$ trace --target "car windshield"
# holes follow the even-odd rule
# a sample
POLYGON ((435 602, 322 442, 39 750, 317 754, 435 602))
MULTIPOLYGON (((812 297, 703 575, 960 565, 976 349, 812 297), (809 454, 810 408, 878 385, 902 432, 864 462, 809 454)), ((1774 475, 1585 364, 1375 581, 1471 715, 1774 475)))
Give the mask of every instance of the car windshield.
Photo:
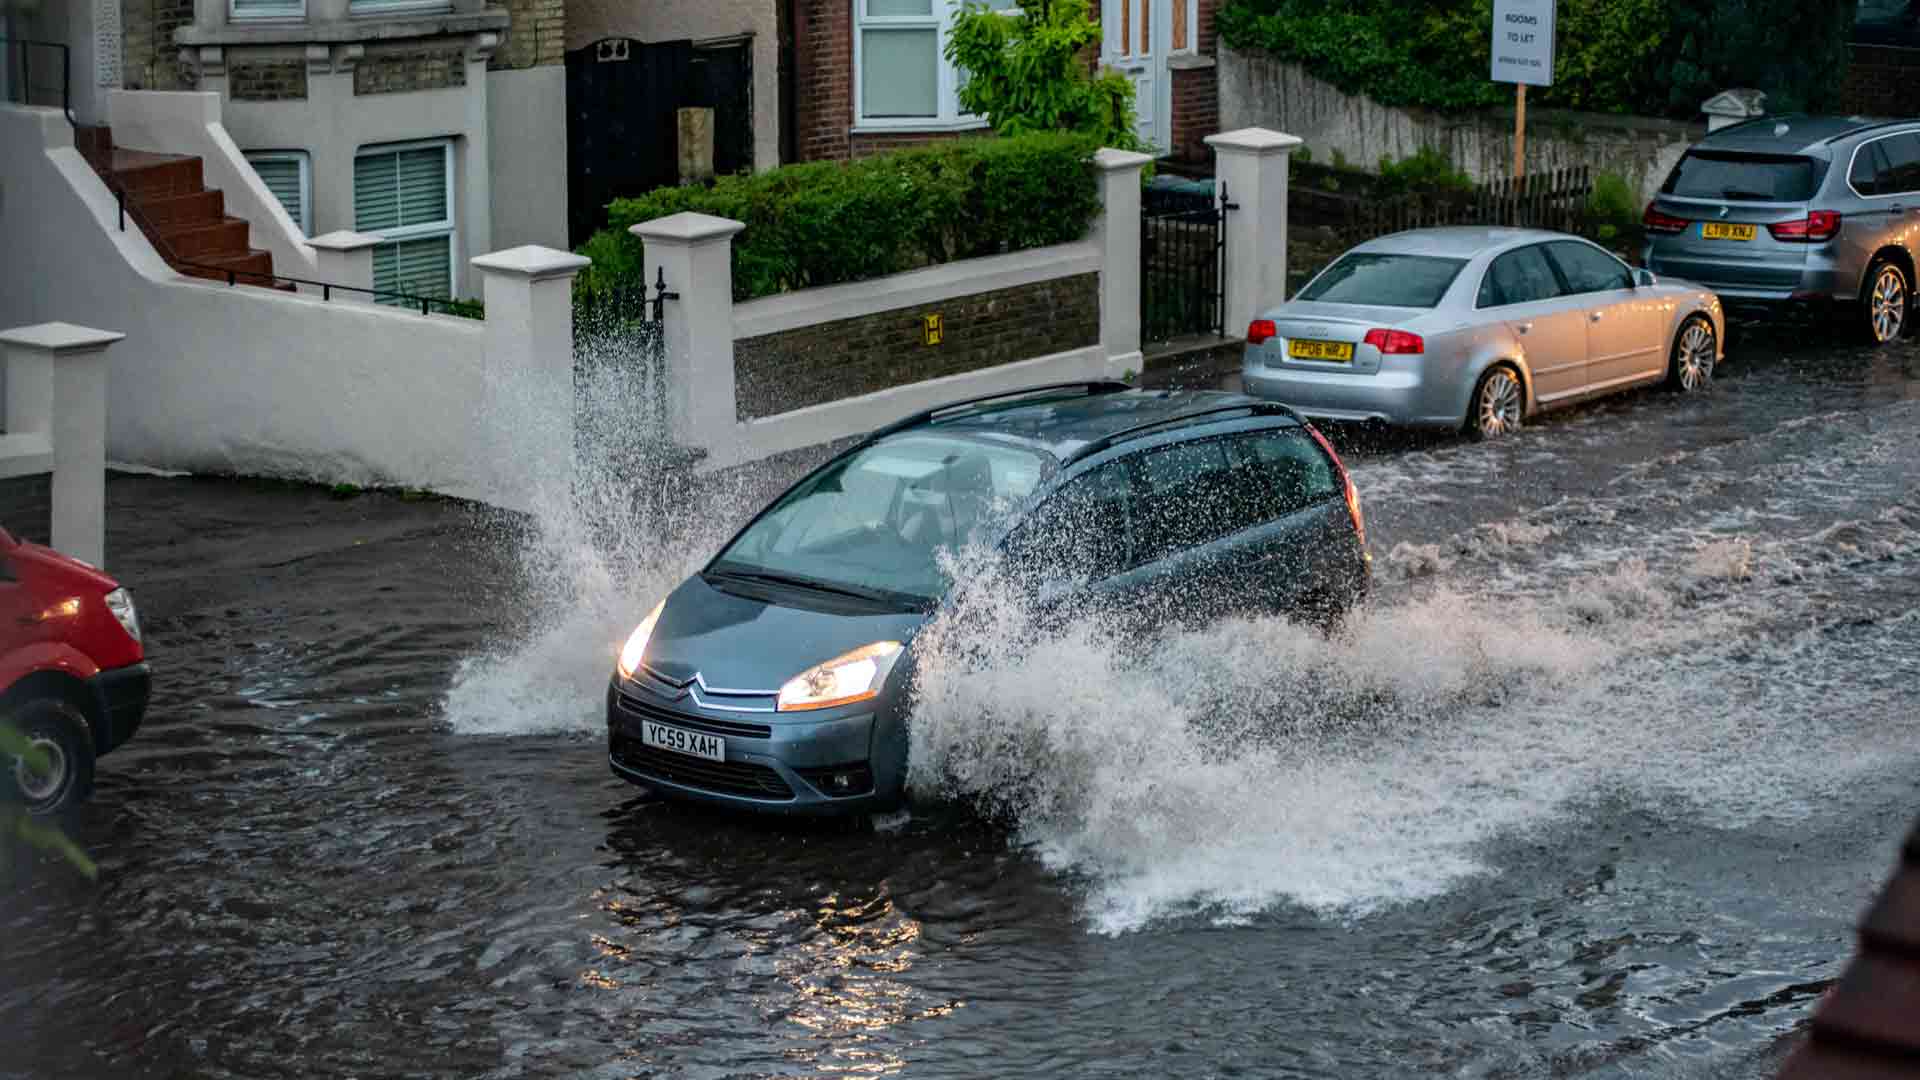
POLYGON ((1327 303, 1427 308, 1436 306, 1466 263, 1460 259, 1387 253, 1347 253, 1329 267, 1294 298, 1299 300, 1327 303))
POLYGON ((1813 159, 1797 156, 1693 151, 1684 156, 1663 186, 1663 193, 1680 197, 1740 201, 1805 202, 1812 197, 1821 173, 1813 159))
POLYGON ((1047 459, 1030 449, 949 435, 917 433, 894 437, 857 451, 791 490, 721 553, 707 573, 861 596, 884 603, 922 605, 944 593, 950 583, 935 553, 997 538, 1010 513, 1030 496, 1042 478, 1047 459))

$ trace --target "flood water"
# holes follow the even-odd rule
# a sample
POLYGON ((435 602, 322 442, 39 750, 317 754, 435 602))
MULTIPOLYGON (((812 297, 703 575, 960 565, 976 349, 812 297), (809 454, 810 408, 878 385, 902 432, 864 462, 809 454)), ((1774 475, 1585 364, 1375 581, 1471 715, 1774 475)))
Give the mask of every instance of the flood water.
MULTIPOLYGON (((621 510, 521 527, 451 504, 223 481, 116 475, 109 486, 111 567, 140 599, 157 681, 152 713, 133 743, 105 759, 81 840, 101 863, 97 883, 42 865, 0 892, 0 1075, 25 1077, 788 1076, 1767 1077, 1851 952, 1852 928, 1920 808, 1920 345, 1868 352, 1765 326, 1743 330, 1710 395, 1637 394, 1550 418, 1499 444, 1343 433, 1377 559, 1376 599, 1337 643, 1264 621, 1221 624, 1127 655, 1088 630, 972 671, 933 663, 914 750, 917 776, 945 779, 945 802, 884 820, 805 825, 751 820, 659 802, 607 773, 600 699, 615 646, 641 612, 781 478, 767 469, 684 493, 668 520, 621 510), (1004 827, 965 812, 970 800, 1027 808, 1004 827), (984 731, 1025 760, 973 754, 984 731)), ((589 496, 617 491, 626 475, 612 468, 589 496)))

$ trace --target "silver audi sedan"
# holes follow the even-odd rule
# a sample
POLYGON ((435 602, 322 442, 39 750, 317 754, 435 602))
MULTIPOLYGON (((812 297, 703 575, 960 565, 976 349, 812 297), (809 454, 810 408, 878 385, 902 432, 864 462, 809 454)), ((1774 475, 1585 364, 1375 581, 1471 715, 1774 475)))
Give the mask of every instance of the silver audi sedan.
POLYGON ((1253 319, 1248 329, 1244 365, 1245 392, 1284 403, 1311 417, 1462 429, 1479 438, 1509 434, 1536 412, 1660 380, 1686 392, 1702 389, 1723 357, 1724 314, 1715 293, 1685 282, 1658 280, 1584 239, 1548 230, 1450 226, 1398 233, 1355 246, 1311 280, 1292 300, 1253 319))

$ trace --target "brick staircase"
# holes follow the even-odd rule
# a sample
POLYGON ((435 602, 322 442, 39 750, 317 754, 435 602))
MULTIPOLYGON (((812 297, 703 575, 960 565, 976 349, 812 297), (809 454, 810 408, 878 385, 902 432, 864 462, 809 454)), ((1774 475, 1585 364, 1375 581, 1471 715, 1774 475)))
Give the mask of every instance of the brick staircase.
POLYGON ((222 191, 205 187, 201 157, 152 153, 114 147, 107 126, 76 128, 75 146, 112 189, 124 193, 130 217, 173 269, 186 275, 210 280, 295 291, 293 283, 275 283, 271 253, 249 247, 250 228, 246 220, 225 215, 222 191))

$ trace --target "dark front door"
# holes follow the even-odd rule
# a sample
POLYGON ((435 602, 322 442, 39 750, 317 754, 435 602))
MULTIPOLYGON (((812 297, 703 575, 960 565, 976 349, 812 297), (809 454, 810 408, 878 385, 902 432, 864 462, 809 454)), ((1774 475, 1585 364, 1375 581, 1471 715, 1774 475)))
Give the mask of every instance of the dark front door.
POLYGON ((628 38, 607 38, 566 54, 568 129, 569 244, 577 247, 606 222, 606 206, 615 198, 635 196, 678 181, 676 113, 687 86, 693 49, 690 41, 647 43, 628 38))
POLYGON ((713 108, 714 166, 717 174, 735 173, 753 167, 751 37, 697 43, 687 40, 649 43, 630 38, 607 38, 566 54, 568 123, 569 244, 577 247, 606 223, 608 202, 679 183, 677 110, 684 107, 713 108))

